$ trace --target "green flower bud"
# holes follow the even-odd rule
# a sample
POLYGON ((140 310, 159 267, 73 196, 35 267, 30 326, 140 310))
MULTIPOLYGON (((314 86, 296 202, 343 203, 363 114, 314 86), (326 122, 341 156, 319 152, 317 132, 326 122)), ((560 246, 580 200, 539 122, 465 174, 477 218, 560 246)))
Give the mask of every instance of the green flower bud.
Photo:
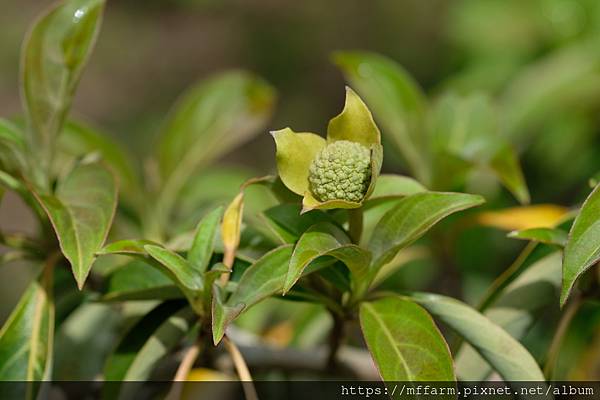
POLYGON ((277 168, 282 182, 288 189, 302 197, 302 213, 317 209, 347 209, 360 208, 372 193, 381 168, 383 156, 380 133, 368 108, 355 92, 347 87, 345 105, 343 111, 329 121, 326 139, 316 134, 308 132, 295 132, 289 128, 272 132, 277 148, 277 168))
POLYGON ((370 150, 361 144, 345 140, 339 140, 329 144, 318 153, 311 163, 309 171, 309 180, 311 192, 315 198, 322 202, 333 200, 343 200, 353 202, 361 202, 367 191, 371 176, 371 157, 370 150))

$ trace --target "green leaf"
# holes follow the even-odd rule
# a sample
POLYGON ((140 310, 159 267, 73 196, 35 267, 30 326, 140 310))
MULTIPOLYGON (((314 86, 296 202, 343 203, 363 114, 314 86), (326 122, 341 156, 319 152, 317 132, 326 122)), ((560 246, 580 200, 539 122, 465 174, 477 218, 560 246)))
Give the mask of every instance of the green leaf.
MULTIPOLYGON (((149 378, 154 368, 183 338, 189 331, 196 317, 189 307, 184 307, 185 303, 178 301, 171 301, 160 304, 133 326, 121 341, 106 363, 104 370, 105 380, 109 381, 144 381, 149 378)), ((105 386, 103 398, 112 399, 117 398, 121 399, 132 398, 138 388, 133 382, 124 386, 115 382, 105 386)))
POLYGON ((160 141, 157 146, 159 166, 163 182, 159 196, 146 219, 146 237, 153 239, 162 239, 178 197, 188 181, 200 168, 219 158, 229 151, 247 141, 264 127, 272 112, 275 96, 273 88, 256 76, 242 71, 230 71, 213 77, 199 83, 186 92, 174 108, 160 135, 160 141))
POLYGON ((267 218, 279 235, 285 239, 289 243, 295 243, 304 232, 313 225, 320 222, 334 222, 333 218, 326 213, 320 210, 314 210, 301 214, 301 206, 298 204, 291 204, 279 204, 264 211, 263 213, 267 218))
MULTIPOLYGON (((555 303, 560 288, 561 278, 562 255, 560 251, 545 256, 531 265, 500 292, 495 301, 485 309, 484 314, 491 321, 502 328, 519 342, 524 338, 536 321, 540 319, 544 310, 555 303)), ((460 349, 455 358, 457 374, 461 380, 475 381, 482 381, 487 379, 492 369, 484 359, 466 342, 460 349)))
POLYGON ((182 214, 186 217, 194 213, 200 204, 207 204, 213 207, 225 203, 239 193, 240 187, 244 182, 256 175, 252 170, 238 167, 224 166, 219 166, 221 165, 198 171, 193 175, 181 191, 177 205, 177 214, 182 214), (208 186, 212 190, 205 190, 208 186), (183 207, 183 211, 179 209, 183 207))
POLYGON ((426 99, 418 85, 401 66, 389 59, 373 53, 359 52, 339 52, 334 55, 334 62, 343 72, 346 78, 365 100, 383 127, 383 132, 399 150, 404 157, 413 175, 423 182, 427 182, 429 178, 429 164, 425 157, 426 153, 423 130, 426 99))
POLYGON ((505 381, 544 381, 544 376, 535 360, 524 347, 503 329, 475 310, 460 301, 444 296, 425 293, 413 293, 410 297, 458 333, 479 352, 482 357, 500 374, 505 381))
MULTIPOLYGON (((178 200, 174 208, 175 211, 167 230, 171 237, 180 235, 184 232, 193 230, 197 221, 218 206, 226 204, 240 192, 240 186, 258 174, 249 169, 245 169, 219 166, 215 166, 193 175, 180 193, 178 200)), ((267 235, 273 234, 264 224, 260 215, 261 212, 278 203, 277 199, 271 189, 272 183, 250 185, 244 189, 244 217, 246 222, 267 235)), ((191 242, 185 249, 191 247, 191 242)))
POLYGON ((490 166, 501 182, 514 196, 521 204, 528 204, 530 201, 530 194, 515 150, 510 146, 505 146, 498 151, 490 161, 490 166))
POLYGON ((374 121, 370 111, 357 94, 350 88, 346 86, 346 96, 344 109, 339 115, 330 120, 327 132, 327 141, 330 142, 341 140, 345 140, 362 144, 368 148, 375 144, 381 144, 381 136, 379 130, 374 121))
POLYGON ((41 168, 48 168, 51 161, 55 143, 71 104, 73 96, 85 65, 92 50, 100 27, 104 0, 68 0, 62 2, 39 19, 29 33, 24 43, 21 70, 24 101, 26 106, 30 130, 30 148, 35 151, 39 151, 41 155, 40 164, 41 168))
POLYGON ((568 241, 565 248, 563 264, 563 281, 560 299, 561 305, 565 304, 576 280, 588 269, 595 263, 600 260, 600 184, 592 192, 585 201, 571 228, 568 241))
POLYGON ((243 303, 246 309, 257 303, 263 299, 272 295, 282 293, 284 281, 287 272, 292 252, 292 246, 284 245, 273 250, 266 254, 245 270, 238 282, 236 289, 232 294, 228 300, 228 304, 233 305, 243 303))
MULTIPOLYGON (((24 199, 33 200, 33 203, 36 203, 31 194, 22 182, 19 180, 1 170, 0 171, 0 185, 2 190, 9 189, 14 191, 20 194, 24 199)), ((32 201, 28 201, 29 204, 32 201)))
MULTIPOLYGON (((112 243, 107 246, 98 253, 99 255, 109 254, 128 255, 136 258, 150 265, 166 275, 171 281, 177 285, 198 313, 201 313, 200 305, 196 302, 199 298, 204 287, 202 273, 194 269, 188 261, 175 252, 151 241, 143 240, 124 240, 112 243)), ((169 286, 164 286, 164 291, 160 288, 148 288, 149 291, 135 292, 130 295, 135 296, 142 298, 158 291, 158 297, 178 297, 178 292, 169 286)))
POLYGON ((59 241, 61 251, 71 264, 74 276, 81 290, 89 273, 96 253, 101 249, 110 229, 117 203, 117 189, 113 175, 98 163, 78 164, 63 181, 59 182, 54 195, 40 194, 36 193, 36 197, 48 216, 53 226, 59 241))
POLYGON ((164 267, 166 272, 180 285, 184 288, 193 291, 199 291, 203 288, 201 272, 193 268, 189 262, 178 254, 161 246, 153 245, 145 245, 144 249, 152 258, 160 263, 164 267))
POLYGON ((216 287, 215 282, 224 274, 229 273, 232 271, 222 263, 217 263, 209 270, 205 272, 203 276, 204 280, 204 287, 207 289, 203 291, 202 296, 202 304, 205 310, 211 310, 212 313, 213 288, 216 287))
POLYGON ((530 228, 511 232, 507 235, 508 237, 518 239, 556 245, 563 247, 566 245, 568 237, 567 233, 561 229, 555 228, 530 228))
POLYGON ((266 254, 245 270, 240 279, 235 290, 225 302, 219 290, 214 291, 218 298, 213 300, 213 340, 215 344, 221 341, 224 334, 226 326, 229 323, 243 311, 266 298, 272 295, 282 293, 293 249, 292 245, 283 245, 266 254))
MULTIPOLYGON (((442 96, 435 104, 431 113, 431 145, 434 152, 439 153, 445 152, 472 161, 482 161, 488 159, 496 149, 498 141, 498 119, 491 99, 488 95, 477 93, 462 96, 450 92, 442 96)), ((438 172, 443 174, 444 170, 438 172)))
POLYGON ((276 145, 276 159, 279 176, 287 188, 299 195, 303 196, 307 193, 310 193, 309 184, 309 169, 312 162, 316 156, 326 145, 326 140, 320 136, 313 133, 297 133, 288 128, 272 132, 276 145))
POLYGON ((26 144, 22 133, 18 127, 9 121, 0 118, 0 165, 4 171, 5 171, 15 174, 19 173, 25 175, 27 171, 26 150, 26 144))
POLYGON ((149 245, 155 245, 160 246, 160 244, 156 242, 148 240, 141 239, 137 240, 131 240, 122 240, 111 243, 102 248, 102 249, 95 254, 100 255, 117 254, 124 255, 139 255, 144 256, 146 253, 144 246, 149 245))
POLYGON ((216 234, 219 227, 219 223, 223 214, 223 207, 218 207, 203 218, 198 224, 191 247, 187 255, 187 260, 194 269, 202 273, 208 268, 209 262, 213 252, 216 238, 216 234))
POLYGON ((508 136, 513 140, 526 144, 531 142, 535 135, 545 131, 539 128, 555 115, 573 112, 580 113, 585 112, 588 107, 592 109, 597 106, 600 93, 600 80, 597 72, 600 67, 600 58, 595 50, 597 46, 597 40, 582 40, 571 46, 564 46, 522 69, 506 89, 502 96, 502 109, 508 136))
POLYGON ((409 245, 420 237, 440 220, 453 213, 482 204, 484 200, 481 196, 459 193, 425 192, 415 194, 402 199, 390 210, 384 215, 376 226, 368 247, 372 251, 376 265, 381 265, 391 260, 400 249, 409 245))
POLYGON ((275 96, 273 88, 261 79, 243 71, 233 71, 214 76, 197 84, 186 92, 171 112, 170 117, 161 133, 161 141, 157 147, 159 152, 158 157, 162 176, 182 183, 175 186, 179 189, 192 173, 199 167, 219 158, 224 154, 246 141, 259 132, 266 123, 272 112, 275 96))
POLYGON ((164 273, 150 265, 140 260, 133 260, 116 269, 108 278, 108 287, 101 300, 106 301, 154 300, 162 300, 178 298, 182 298, 183 294, 164 273))
POLYGON ((284 293, 288 292, 301 276, 306 268, 319 257, 328 256, 334 257, 342 262, 348 267, 351 272, 353 292, 356 292, 358 296, 363 295, 368 286, 365 277, 367 273, 371 257, 370 253, 351 243, 350 239, 345 232, 336 226, 330 223, 319 223, 306 231, 299 239, 294 249, 289 265, 284 287, 284 293))
POLYGON ((382 174, 378 178, 373 192, 365 204, 365 207, 370 207, 383 201, 389 199, 396 199, 427 191, 427 189, 420 183, 412 178, 400 175, 386 174, 382 174))
POLYGON ((0 331, 0 381, 29 381, 21 385, 2 385, 1 398, 14 398, 35 399, 40 388, 40 381, 50 379, 54 325, 54 305, 52 297, 52 275, 50 270, 44 272, 42 277, 29 285, 19 302, 0 331))
POLYGON ((529 195, 517 156, 507 141, 501 134, 499 120, 495 106, 489 96, 478 93, 462 96, 450 93, 443 96, 436 104, 431 114, 431 144, 434 154, 436 186, 441 184, 442 188, 451 187, 457 181, 463 181, 471 170, 491 169, 498 178, 522 204, 529 202, 529 195), (449 174, 448 166, 455 157, 455 173, 449 174))
POLYGON ((431 317, 422 307, 409 300, 394 296, 371 302, 361 303, 359 313, 361 328, 368 348, 384 381, 455 381, 452 358, 447 344, 431 317))
POLYGON ((216 346, 221 341, 225 333, 227 326, 236 318, 241 314, 245 307, 244 303, 241 303, 231 306, 226 302, 224 290, 216 284, 214 283, 212 293, 212 305, 211 309, 212 319, 212 328, 213 342, 216 346))
POLYGON ((119 180, 120 191, 124 194, 131 198, 139 195, 141 190, 138 175, 128 155, 121 145, 106 134, 80 122, 71 121, 67 121, 59 139, 59 146, 62 152, 78 157, 81 157, 91 153, 97 152, 109 168, 111 168, 119 180))

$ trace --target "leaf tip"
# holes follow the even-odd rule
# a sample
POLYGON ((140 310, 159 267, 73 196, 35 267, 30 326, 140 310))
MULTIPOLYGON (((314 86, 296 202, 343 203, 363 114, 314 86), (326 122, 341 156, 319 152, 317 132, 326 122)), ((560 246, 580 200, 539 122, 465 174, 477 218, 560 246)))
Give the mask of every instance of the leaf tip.
POLYGON ((313 210, 313 207, 307 206, 303 206, 301 210, 300 211, 300 215, 302 215, 309 212, 313 210))
POLYGON ((76 276, 75 278, 78 290, 81 291, 82 291, 85 284, 85 283, 87 276, 79 277, 76 276))
POLYGON ((288 294, 292 287, 294 283, 286 280, 286 281, 283 287, 281 294, 282 296, 286 296, 288 294))
POLYGON ((481 195, 470 195, 473 196, 474 204, 476 205, 480 205, 486 203, 486 199, 481 195))
POLYGON ((560 309, 562 310, 566 304, 572 290, 573 283, 566 283, 561 291, 560 298, 560 309))
POLYGON ((289 127, 284 127, 284 128, 276 130, 273 130, 269 131, 269 133, 276 141, 277 139, 277 137, 285 132, 293 132, 291 128, 289 127))
POLYGON ((216 347, 219 344, 222 339, 224 335, 224 332, 213 330, 213 343, 216 347))

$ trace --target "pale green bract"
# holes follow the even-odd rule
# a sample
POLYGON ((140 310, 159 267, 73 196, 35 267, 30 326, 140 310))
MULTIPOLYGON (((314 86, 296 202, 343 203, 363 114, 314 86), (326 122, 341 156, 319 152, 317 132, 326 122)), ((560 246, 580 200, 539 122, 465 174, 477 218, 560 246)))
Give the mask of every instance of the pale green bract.
POLYGON ((352 89, 346 87, 346 99, 344 108, 340 114, 329 121, 326 138, 310 132, 295 132, 289 128, 272 132, 277 148, 276 157, 279 176, 286 187, 293 192, 303 197, 301 214, 316 209, 359 208, 372 193, 381 169, 383 157, 383 150, 380 133, 367 106, 352 89))
POLYGON ((361 201, 366 194, 371 175, 370 150, 358 143, 342 140, 328 144, 315 158, 310 165, 309 176, 310 188, 314 196, 320 201, 343 200, 357 202, 361 201))

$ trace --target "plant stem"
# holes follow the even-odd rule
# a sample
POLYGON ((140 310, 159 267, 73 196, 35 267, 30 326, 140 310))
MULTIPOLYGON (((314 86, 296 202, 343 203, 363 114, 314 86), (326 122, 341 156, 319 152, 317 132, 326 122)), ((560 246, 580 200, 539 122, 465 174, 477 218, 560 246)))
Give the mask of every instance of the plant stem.
MULTIPOLYGON (((227 250, 224 252, 223 265, 230 271, 232 270, 234 262, 235 262, 235 251, 227 250)), ((223 287, 227 284, 230 278, 231 272, 224 272, 220 277, 220 282, 223 287)))
POLYGON ((483 311, 495 300, 501 289, 507 286, 518 272, 523 264, 531 254, 538 244, 534 242, 530 242, 525 247, 512 264, 497 278, 494 281, 487 291, 485 296, 481 302, 478 308, 479 311, 483 311))
POLYGON ((197 358, 200 353, 200 341, 198 340, 186 351, 184 356, 176 372, 176 374, 173 380, 174 382, 169 392, 165 398, 167 400, 176 400, 180 399, 183 386, 182 382, 186 381, 186 379, 190 372, 197 358))
POLYGON ((185 381, 191 370, 195 361, 200 353, 200 344, 197 340, 186 352, 178 369, 174 378, 174 381, 185 381))
POLYGON ((573 319, 582 303, 581 296, 574 296, 567 306, 559 321, 558 327, 552 340, 548 353, 544 369, 544 374, 547 380, 552 380, 557 361, 564 338, 573 319))
POLYGON ((326 365, 327 370, 333 370, 336 366, 337 363, 336 360, 337 353, 342 344, 344 338, 344 334, 345 320, 335 312, 330 312, 333 320, 333 325, 332 329, 330 333, 329 346, 329 352, 326 365))
POLYGON ((362 235, 363 227, 363 212, 362 208, 356 208, 354 209, 348 209, 349 221, 349 231, 350 237, 355 244, 359 244, 362 235))
POLYGON ((241 353, 236 345, 226 336, 222 339, 225 347, 229 353, 235 366, 239 378, 242 383, 245 396, 247 400, 258 400, 256 390, 252 381, 252 378, 246 363, 241 353))

